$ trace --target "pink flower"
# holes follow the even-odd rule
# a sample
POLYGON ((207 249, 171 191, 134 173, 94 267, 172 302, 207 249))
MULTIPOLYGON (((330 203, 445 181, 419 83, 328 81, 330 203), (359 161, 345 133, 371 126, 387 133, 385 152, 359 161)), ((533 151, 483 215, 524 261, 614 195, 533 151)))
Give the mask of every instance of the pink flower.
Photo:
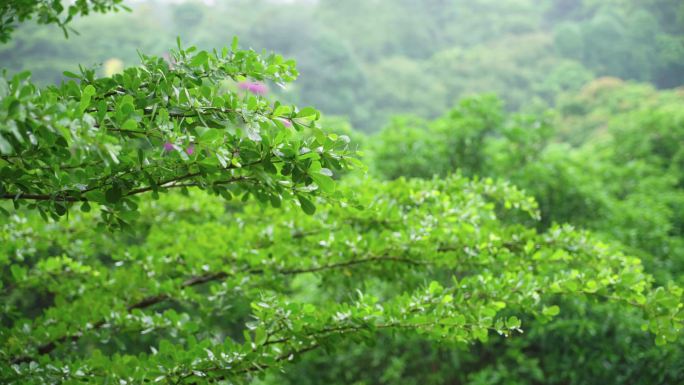
POLYGON ((262 83, 256 82, 252 82, 244 81, 246 82, 242 82, 238 83, 238 87, 241 89, 246 90, 253 93, 254 94, 259 95, 263 95, 267 93, 268 89, 266 85, 262 83))
POLYGON ((284 126, 290 128, 288 127, 292 127, 292 123, 289 119, 283 118, 276 118, 280 121, 281 121, 284 126))
POLYGON ((165 142, 163 146, 164 151, 169 152, 174 150, 175 148, 175 147, 172 143, 168 142, 165 142))
POLYGON ((188 155, 193 155, 195 151, 195 149, 194 144, 190 144, 185 150, 188 155))

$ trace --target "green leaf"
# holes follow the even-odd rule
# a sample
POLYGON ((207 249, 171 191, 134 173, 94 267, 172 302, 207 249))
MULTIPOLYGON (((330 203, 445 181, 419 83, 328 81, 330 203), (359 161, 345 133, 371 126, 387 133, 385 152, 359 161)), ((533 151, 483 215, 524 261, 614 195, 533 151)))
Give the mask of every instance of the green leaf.
POLYGON ((122 130, 131 131, 135 130, 138 128, 138 124, 135 119, 128 119, 122 124, 121 128, 122 130))
POLYGON ((84 201, 81 206, 80 209, 82 212, 89 212, 91 209, 91 207, 88 201, 84 201))
POLYGON ((591 293, 595 293, 599 288, 597 282, 594 280, 590 280, 586 282, 584 289, 585 292, 591 293))
POLYGON ((520 329, 521 325, 521 321, 518 317, 514 316, 512 316, 508 318, 506 322, 506 326, 510 329, 520 329))
POLYGON ((442 286, 439 282, 435 281, 431 281, 428 288, 428 292, 433 295, 439 294, 443 291, 443 287, 442 286))
POLYGON ((108 203, 116 203, 120 201, 122 197, 122 191, 116 184, 109 189, 105 191, 105 198, 108 203))
POLYGON ((475 338, 477 338, 480 342, 485 343, 488 341, 488 331, 486 328, 480 327, 476 327, 472 329, 472 333, 475 338))
POLYGON ((193 57, 190 62, 189 65, 193 67, 197 67, 202 66, 208 63, 209 56, 207 52, 205 51, 201 51, 193 57))
POLYGON ((277 174, 277 170, 275 166, 270 159, 263 159, 261 163, 264 168, 264 170, 271 174, 277 174))
POLYGON ((200 135, 200 140, 204 143, 212 144, 217 142, 223 139, 224 131, 218 129, 204 128, 200 135))
POLYGON ((557 315, 560 313, 560 309, 559 306, 555 305, 548 307, 544 307, 542 311, 542 314, 546 316, 552 317, 557 315))
POLYGON ((311 107, 306 107, 302 109, 297 113, 297 118, 308 118, 313 116, 317 119, 319 117, 319 113, 315 108, 311 107))
POLYGON ((279 105, 274 111, 272 115, 278 117, 284 116, 288 116, 290 115, 292 110, 290 106, 283 105, 279 105))
POLYGON ((316 209, 315 205, 309 200, 301 195, 298 195, 297 197, 301 207, 304 212, 308 215, 312 215, 315 213, 316 209))
POLYGON ((310 151, 306 153, 298 156, 298 159, 301 160, 311 159, 316 160, 320 159, 320 155, 318 153, 311 151, 310 151))
POLYGON ((55 201, 54 203, 55 213, 59 216, 64 216, 67 212, 68 211, 67 208, 66 203, 59 201, 55 201))
POLYGON ((87 85, 83 90, 81 99, 79 104, 79 108, 80 112, 84 112, 89 106, 92 97, 96 92, 95 88, 91 85, 87 85))
POLYGON ((335 190, 335 184, 332 178, 328 176, 321 173, 313 173, 309 174, 316 184, 320 187, 323 192, 329 193, 335 190))
POLYGON ((95 95, 96 94, 96 90, 94 86, 92 85, 87 85, 83 90, 82 94, 85 96, 87 95, 87 96, 91 97, 95 95))
POLYGON ((2 134, 0 134, 0 153, 6 155, 7 155, 11 154, 13 150, 11 145, 9 141, 2 136, 2 134))
POLYGON ((18 281, 23 281, 26 277, 27 273, 27 269, 18 265, 19 264, 13 264, 10 266, 11 274, 15 281, 20 282, 18 281))
POLYGON ((324 132, 318 128, 316 127, 315 126, 312 130, 312 132, 314 135, 318 143, 322 145, 325 144, 326 140, 326 136, 324 132))

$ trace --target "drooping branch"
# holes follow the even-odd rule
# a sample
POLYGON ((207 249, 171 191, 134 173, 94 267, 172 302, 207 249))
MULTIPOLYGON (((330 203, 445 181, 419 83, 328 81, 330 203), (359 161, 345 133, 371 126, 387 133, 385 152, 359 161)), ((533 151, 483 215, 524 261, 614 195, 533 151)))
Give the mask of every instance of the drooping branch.
MULTIPOLYGON (((291 349, 286 351, 275 358, 275 363, 279 363, 286 360, 291 360, 296 357, 324 346, 323 340, 332 336, 336 336, 353 334, 368 330, 368 327, 358 326, 339 326, 337 327, 329 327, 314 331, 300 338, 308 342, 305 347, 297 349, 291 349)), ((222 367, 213 367, 205 369, 195 370, 178 376, 178 384, 188 379, 200 375, 204 376, 208 373, 215 372, 228 372, 218 376, 210 378, 212 382, 216 382, 225 380, 233 376, 237 376, 262 371, 272 366, 264 363, 253 363, 252 365, 234 370, 222 367)), ((371 325, 374 330, 406 329, 417 329, 433 327, 439 325, 445 325, 445 322, 438 320, 429 322, 417 323, 395 322, 382 323, 371 325)), ((264 348, 268 346, 280 344, 283 345, 293 342, 294 338, 290 336, 276 340, 266 341, 257 348, 264 348)), ((463 324, 458 326, 464 329, 470 329, 474 326, 467 324, 463 324)), ((495 328, 487 328, 491 330, 495 330, 495 328)), ((196 384, 194 381, 189 384, 196 384)))
MULTIPOLYGON (((428 261, 424 261, 401 257, 384 255, 380 256, 375 256, 336 263, 306 268, 286 269, 282 269, 274 271, 275 274, 288 275, 293 275, 331 270, 358 265, 376 262, 402 263, 417 266, 423 266, 432 264, 428 261)), ((207 283, 223 280, 233 275, 226 272, 215 272, 188 278, 181 283, 180 290, 207 283)), ((157 295, 146 297, 125 307, 128 312, 138 309, 144 309, 172 299, 174 298, 167 294, 157 294, 157 295)), ((50 354, 60 344, 68 341, 75 342, 81 338, 82 333, 80 332, 75 334, 61 337, 39 346, 37 350, 40 355, 50 354)), ((12 359, 11 362, 15 364, 31 361, 33 358, 29 356, 20 356, 12 359)), ((106 320, 101 320, 94 323, 91 330, 96 330, 101 328, 106 324, 106 320)), ((252 269, 244 271, 245 273, 258 275, 262 274, 266 271, 262 269, 252 269)))
POLYGON ((377 257, 372 257, 331 264, 314 267, 286 270, 280 271, 281 274, 290 275, 316 272, 333 269, 375 262, 394 262, 403 263, 415 266, 427 265, 431 264, 430 262, 401 257, 385 256, 379 256, 377 257))

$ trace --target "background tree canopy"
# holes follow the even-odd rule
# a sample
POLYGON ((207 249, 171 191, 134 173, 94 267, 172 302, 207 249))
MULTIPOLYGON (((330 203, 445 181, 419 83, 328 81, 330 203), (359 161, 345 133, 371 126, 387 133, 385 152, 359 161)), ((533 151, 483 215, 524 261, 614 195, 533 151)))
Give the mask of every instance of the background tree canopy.
MULTIPOLYGON (((378 131, 393 115, 410 113, 433 119, 455 104, 458 99, 477 93, 494 92, 504 99, 507 110, 535 111, 556 106, 558 95, 566 91, 575 92, 594 77, 610 76, 655 84, 659 89, 681 86, 684 73, 684 9, 678 0, 552 0, 441 0, 313 1, 239 0, 217 1, 208 6, 198 0, 175 3, 147 0, 127 4, 135 11, 75 19, 68 25, 81 33, 66 40, 52 27, 21 26, 0 50, 0 61, 13 71, 30 70, 38 84, 60 82, 64 70, 76 71, 78 63, 90 66, 99 63, 106 63, 97 72, 102 75, 111 70, 111 60, 134 66, 138 63, 138 51, 161 56, 175 44, 175 36, 204 49, 221 47, 236 34, 245 46, 274 51, 297 60, 302 79, 280 93, 287 101, 318 106, 324 113, 348 116, 355 128, 368 132, 378 131)), ((81 1, 69 8, 69 14, 115 5, 119 8, 120 1, 81 1)), ((31 11, 58 8, 43 5, 43 1, 31 1, 37 7, 21 7, 31 11)))
POLYGON ((257 1, 66 1, 6 1, 0 8, 0 123, 0 380, 9 384, 436 384, 684 384, 684 107, 684 67, 684 4, 674 0, 497 0, 257 1))

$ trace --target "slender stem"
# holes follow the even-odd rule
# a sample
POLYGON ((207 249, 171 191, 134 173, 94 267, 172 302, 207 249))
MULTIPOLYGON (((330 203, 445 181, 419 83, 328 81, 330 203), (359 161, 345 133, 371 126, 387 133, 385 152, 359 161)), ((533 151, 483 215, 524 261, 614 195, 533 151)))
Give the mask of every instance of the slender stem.
MULTIPOLYGON (((88 199, 84 197, 78 197, 67 195, 70 193, 64 191, 54 194, 35 194, 19 192, 17 193, 7 193, 0 195, 0 199, 23 200, 29 200, 46 201, 50 200, 72 202, 87 201, 88 199)), ((200 172, 193 172, 167 179, 158 183, 158 188, 198 187, 199 183, 194 183, 182 185, 175 184, 173 183, 192 178, 200 175, 200 172)), ((151 191, 156 188, 152 186, 147 186, 128 191, 125 195, 130 196, 136 195, 151 191)), ((211 184, 227 184, 242 181, 247 181, 252 179, 243 176, 215 182, 211 184)), ((80 195, 103 187, 104 186, 95 186, 79 192, 80 195)), ((261 163, 261 159, 244 165, 239 168, 246 168, 261 163)), ((223 170, 239 169, 231 164, 224 168, 223 170)))

